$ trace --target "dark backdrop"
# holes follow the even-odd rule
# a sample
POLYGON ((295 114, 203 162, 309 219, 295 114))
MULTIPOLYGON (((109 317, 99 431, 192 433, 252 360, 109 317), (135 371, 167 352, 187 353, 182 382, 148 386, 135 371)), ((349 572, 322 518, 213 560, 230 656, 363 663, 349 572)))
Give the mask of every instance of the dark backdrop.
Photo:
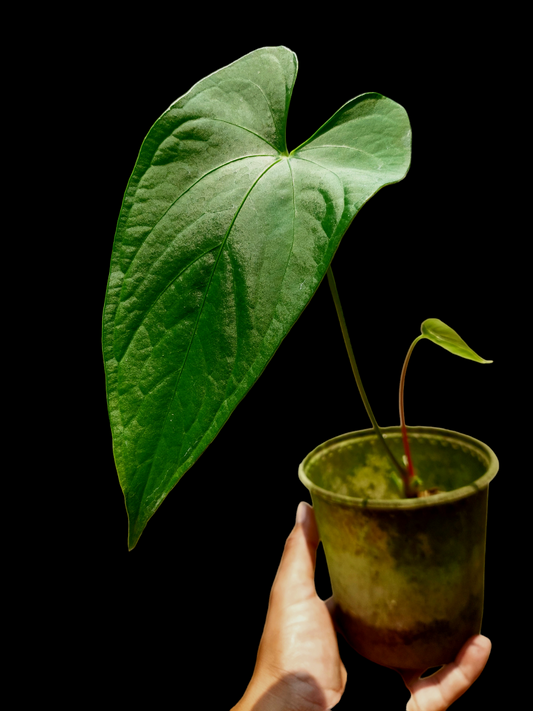
MULTIPOLYGON (((67 539, 75 544, 80 565, 69 579, 67 594, 78 601, 73 634, 85 650, 96 642, 97 653, 87 655, 78 671, 85 693, 110 698, 124 707, 157 709, 174 696, 175 708, 228 709, 239 700, 252 673, 272 582, 300 500, 311 500, 296 476, 299 462, 316 444, 341 433, 369 426, 353 380, 326 280, 261 376, 215 440, 162 505, 131 554, 126 547, 127 519, 114 465, 106 405, 99 330, 115 224, 126 184, 145 134, 161 113, 199 79, 260 46, 284 44, 297 53, 300 65, 289 116, 288 147, 293 150, 350 98, 366 91, 378 91, 406 107, 413 130, 412 166, 404 182, 382 189, 359 213, 343 240, 333 264, 361 374, 378 420, 383 426, 398 424, 397 388, 403 359, 424 318, 438 317, 456 329, 475 350, 495 363, 483 366, 454 357, 425 341, 418 346, 411 361, 406 388, 407 424, 439 426, 467 433, 490 444, 500 458, 502 471, 490 487, 484 631, 495 645, 486 672, 454 709, 477 709, 504 686, 499 673, 508 662, 507 613, 502 611, 500 582, 510 566, 505 539, 509 522, 502 495, 510 449, 504 416, 507 393, 502 364, 506 351, 504 318, 512 306, 501 281, 510 244, 498 221, 498 201, 506 187, 492 172, 496 156, 491 141, 497 126, 496 110, 484 101, 498 57, 478 40, 473 43, 456 28, 447 39, 411 32, 410 39, 392 23, 385 32, 357 29, 356 17, 340 17, 334 37, 328 19, 311 29, 260 31, 239 37, 228 18, 215 19, 210 38, 194 32, 170 14, 151 28, 142 18, 99 31, 83 66, 89 163, 98 145, 98 161, 106 166, 93 186, 91 330, 87 344, 94 356, 85 382, 87 401, 93 403, 90 438, 80 459, 83 483, 66 522, 67 539)), ((408 695, 399 676, 360 657, 341 640, 341 654, 348 671, 348 687, 338 709, 358 708, 362 697, 375 708, 404 708, 408 695)), ((317 567, 317 589, 324 598, 331 593, 321 547, 317 567)))

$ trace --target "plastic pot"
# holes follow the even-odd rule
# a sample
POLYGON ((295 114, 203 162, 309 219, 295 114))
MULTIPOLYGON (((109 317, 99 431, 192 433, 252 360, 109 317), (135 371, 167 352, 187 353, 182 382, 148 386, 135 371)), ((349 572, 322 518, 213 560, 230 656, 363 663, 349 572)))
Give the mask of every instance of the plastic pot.
MULTIPOLYGON (((403 499, 393 468, 372 430, 348 433, 325 442, 312 451, 299 466, 299 478, 310 491, 337 607, 336 624, 353 648, 368 659, 391 668, 424 669, 452 662, 467 638, 480 632, 483 607, 488 484, 498 472, 498 461, 493 451, 485 444, 466 435, 438 428, 414 427, 408 429, 415 471, 429 491, 437 486, 442 492, 422 498, 403 499)), ((400 427, 382 429, 388 445, 400 462, 403 452, 400 427)))

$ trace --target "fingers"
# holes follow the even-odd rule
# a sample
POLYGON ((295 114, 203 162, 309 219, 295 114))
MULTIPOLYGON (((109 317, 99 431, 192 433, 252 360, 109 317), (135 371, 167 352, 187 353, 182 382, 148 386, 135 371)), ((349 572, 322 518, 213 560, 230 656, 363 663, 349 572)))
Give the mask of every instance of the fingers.
POLYGON ((412 693, 411 699, 407 707, 407 711, 443 711, 467 691, 482 672, 488 660, 491 649, 491 641, 480 634, 472 637, 465 643, 454 662, 445 666, 435 674, 424 679, 419 678, 421 672, 399 670, 403 677, 406 685, 412 693))
POLYGON ((320 539, 313 508, 308 503, 301 501, 298 507, 296 517, 296 526, 301 525, 306 540, 309 546, 315 554, 320 539))
POLYGON ((442 673, 442 679, 439 681, 443 697, 449 705, 462 695, 474 682, 482 672, 488 660, 492 646, 489 639, 481 635, 476 635, 467 641, 452 664, 448 665, 434 676, 439 677, 442 673))
POLYGON ((273 594, 281 589, 299 598, 315 594, 314 576, 319 535, 312 507, 304 502, 300 502, 297 512, 296 524, 286 542, 283 554, 273 586, 273 594))

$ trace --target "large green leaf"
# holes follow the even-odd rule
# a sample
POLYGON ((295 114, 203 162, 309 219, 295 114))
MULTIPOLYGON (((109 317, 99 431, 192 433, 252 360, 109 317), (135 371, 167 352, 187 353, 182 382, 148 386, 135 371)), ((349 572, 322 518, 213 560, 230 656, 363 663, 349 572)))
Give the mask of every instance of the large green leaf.
POLYGON ((109 410, 115 460, 128 511, 130 549, 135 545, 147 522, 177 482, 213 440, 239 402, 250 389, 318 287, 349 224, 363 204, 383 186, 403 179, 409 167, 411 135, 407 114, 401 106, 377 93, 367 93, 348 102, 304 144, 288 155, 285 138, 287 113, 297 70, 297 56, 285 47, 259 49, 203 79, 169 108, 153 126, 144 141, 125 194, 115 236, 104 312, 103 345, 109 410))

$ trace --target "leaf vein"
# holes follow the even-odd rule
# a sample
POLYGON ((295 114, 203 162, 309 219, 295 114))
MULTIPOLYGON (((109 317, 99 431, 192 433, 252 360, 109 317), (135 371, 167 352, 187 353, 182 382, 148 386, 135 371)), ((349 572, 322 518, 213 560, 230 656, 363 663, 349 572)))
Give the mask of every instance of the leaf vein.
POLYGON ((277 127, 275 118, 272 109, 270 102, 267 96, 261 87, 257 84, 256 83, 249 80, 253 85, 257 87, 264 97, 266 103, 270 112, 270 113, 275 131, 276 131, 277 127))
POLYGON ((200 259, 207 254, 218 248, 223 243, 220 243, 205 251, 196 257, 179 272, 164 288, 157 296, 145 312, 141 321, 135 329, 130 340, 126 346, 124 352, 120 358, 117 358, 117 362, 120 363, 127 353, 136 334, 158 301, 176 280, 186 271, 191 267, 200 259))
MULTIPOLYGON (((183 372, 193 343, 197 332, 199 322, 204 308, 208 293, 222 253, 232 228, 235 223, 236 219, 248 197, 254 188, 265 174, 275 165, 281 161, 281 158, 266 168, 254 182, 246 194, 238 208, 221 244, 217 259, 211 273, 210 279, 205 291, 204 298, 198 312, 195 325, 194 331, 190 339, 185 357, 177 377, 175 387, 163 420, 166 423, 171 406, 174 401, 181 377, 183 372)), ((152 474, 153 466, 161 441, 160 437, 154 452, 154 456, 148 473, 146 477, 140 500, 143 501, 147 486, 152 474)))
POLYGON ((271 147, 279 154, 279 150, 274 146, 265 138, 259 134, 248 128, 232 122, 227 121, 223 119, 207 117, 209 121, 210 120, 220 122, 242 129, 248 132, 257 137, 271 147))
MULTIPOLYGON (((222 164, 208 171, 201 176, 177 197, 169 206, 144 237, 142 241, 131 260, 130 264, 124 275, 118 303, 122 301, 123 294, 127 277, 133 266, 136 257, 143 246, 154 230, 161 222, 176 203, 193 188, 209 175, 233 163, 250 158, 263 157, 273 157, 268 154, 256 154, 252 155, 242 156, 222 164)), ((123 230, 127 232, 127 225, 123 230)), ((115 317, 114 322, 116 319, 116 312, 115 317)))
MULTIPOLYGON (((322 144, 317 146, 305 147, 301 151, 316 150, 323 148, 330 148, 334 147, 343 148, 356 151, 364 154, 370 157, 379 162, 379 160, 375 155, 361 149, 356 148, 348 146, 341 144, 340 145, 336 144, 322 144)), ((362 172, 368 172, 367 170, 362 172)))
POLYGON ((331 173, 336 177, 340 184, 343 190, 343 193, 345 193, 344 186, 344 184, 340 177, 334 171, 329 168, 309 159, 305 158, 302 158, 298 157, 299 160, 302 160, 306 162, 309 162, 331 173))

